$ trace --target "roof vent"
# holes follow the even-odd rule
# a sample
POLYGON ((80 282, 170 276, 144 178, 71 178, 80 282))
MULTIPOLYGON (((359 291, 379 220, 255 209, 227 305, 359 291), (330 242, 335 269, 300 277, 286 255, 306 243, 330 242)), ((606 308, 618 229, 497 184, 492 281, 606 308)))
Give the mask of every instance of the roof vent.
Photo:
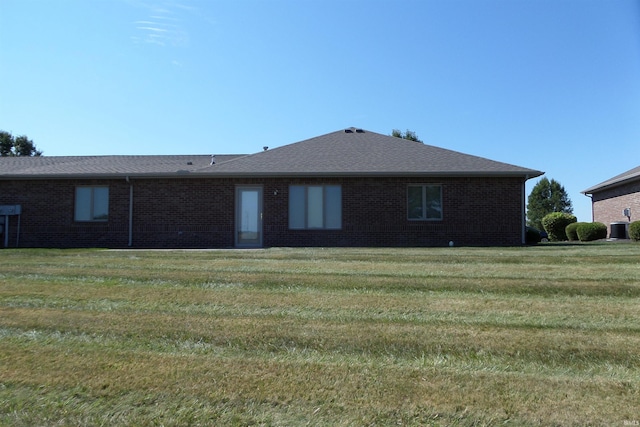
POLYGON ((347 133, 353 133, 353 129, 345 129, 344 132, 347 133))
POLYGON ((267 151, 269 147, 267 146, 263 146, 263 150, 266 151, 267 151))
POLYGON ((356 131, 355 129, 356 133, 364 133, 364 130, 362 129, 356 129, 356 131))
POLYGON ((187 165, 193 165, 193 162, 189 161, 188 160, 187 165))
POLYGON ((215 155, 211 155, 211 158, 210 165, 214 165, 215 163, 215 155))

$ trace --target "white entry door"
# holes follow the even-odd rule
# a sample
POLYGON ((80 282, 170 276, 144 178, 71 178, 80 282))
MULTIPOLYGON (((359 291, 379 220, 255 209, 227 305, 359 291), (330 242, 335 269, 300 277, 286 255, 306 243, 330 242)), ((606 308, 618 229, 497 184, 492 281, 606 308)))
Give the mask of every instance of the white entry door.
POLYGON ((262 187, 255 187, 241 186, 236 188, 236 233, 235 244, 239 247, 262 247, 262 204, 263 192, 262 187))

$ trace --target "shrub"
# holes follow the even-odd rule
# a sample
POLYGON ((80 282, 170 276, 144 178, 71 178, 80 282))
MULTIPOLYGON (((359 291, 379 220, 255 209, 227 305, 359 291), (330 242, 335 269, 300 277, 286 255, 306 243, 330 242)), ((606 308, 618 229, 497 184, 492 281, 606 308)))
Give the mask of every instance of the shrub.
POLYGON ((542 224, 548 235, 549 241, 561 241, 568 240, 565 231, 566 226, 577 221, 577 218, 572 214, 560 212, 554 212, 543 217, 542 224))
POLYGON ((569 241, 578 241, 577 228, 580 224, 585 224, 582 222, 573 222, 565 227, 565 232, 566 236, 569 241))
POLYGON ((640 221, 634 221, 629 224, 629 228, 628 231, 630 239, 634 240, 635 241, 640 241, 640 221))
POLYGON ((576 228, 577 235, 580 241, 591 241, 601 239, 605 239, 607 236, 607 232, 608 230, 606 225, 600 222, 594 222, 592 223, 582 223, 576 228))
POLYGON ((525 238, 526 244, 537 244, 537 243, 541 242, 542 238, 540 231, 532 227, 526 227, 526 231, 525 238))

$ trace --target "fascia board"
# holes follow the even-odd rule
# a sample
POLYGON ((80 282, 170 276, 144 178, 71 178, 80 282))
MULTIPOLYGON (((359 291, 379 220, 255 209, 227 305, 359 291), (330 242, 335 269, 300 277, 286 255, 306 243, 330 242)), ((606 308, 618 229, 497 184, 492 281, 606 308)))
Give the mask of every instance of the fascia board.
POLYGON ((265 172, 255 173, 223 172, 219 173, 213 172, 206 173, 189 171, 165 173, 126 173, 104 174, 60 174, 0 175, 0 180, 36 180, 57 179, 152 179, 185 178, 289 178, 312 177, 316 178, 329 177, 364 177, 369 178, 382 177, 460 177, 521 177, 529 180, 545 173, 533 170, 523 172, 481 172, 422 172, 418 171, 404 172, 265 172))
POLYGON ((631 176, 631 177, 607 184, 594 186, 580 192, 586 195, 592 195, 595 193, 608 190, 614 188, 624 185, 628 184, 628 183, 640 180, 640 176, 631 176))

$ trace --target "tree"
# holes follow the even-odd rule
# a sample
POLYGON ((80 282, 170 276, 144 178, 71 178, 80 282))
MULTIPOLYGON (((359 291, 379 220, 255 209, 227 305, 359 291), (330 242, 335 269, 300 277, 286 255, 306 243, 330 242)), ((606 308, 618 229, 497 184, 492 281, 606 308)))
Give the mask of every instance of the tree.
POLYGON ((23 135, 15 137, 10 133, 5 131, 0 131, 0 156, 6 157, 9 156, 42 156, 42 151, 37 150, 32 140, 30 140, 27 136, 23 135))
POLYGON ((391 135, 391 136, 418 142, 423 143, 423 141, 419 139, 415 132, 408 130, 404 133, 399 130, 395 129, 393 129, 391 135))
POLYGON ((572 214, 573 210, 571 201, 563 186, 558 182, 553 179, 550 180, 545 177, 538 181, 532 190, 528 198, 527 209, 527 225, 539 230, 543 230, 542 219, 547 215, 551 213, 558 212, 572 214))

